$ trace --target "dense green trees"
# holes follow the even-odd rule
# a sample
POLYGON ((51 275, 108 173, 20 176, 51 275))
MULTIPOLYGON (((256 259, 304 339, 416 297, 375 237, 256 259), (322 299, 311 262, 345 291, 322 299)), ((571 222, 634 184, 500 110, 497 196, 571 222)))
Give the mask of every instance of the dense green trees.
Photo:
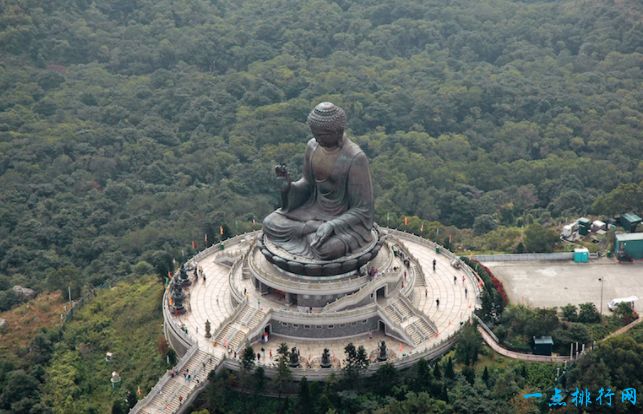
MULTIPOLYGON (((585 214, 610 215, 641 208, 643 146, 640 99, 642 39, 641 4, 635 1, 472 1, 450 2, 409 0, 356 2, 276 0, 259 4, 258 0, 171 2, 167 0, 34 2, 9 0, 0 5, 0 247, 0 310, 18 302, 9 289, 16 283, 41 290, 66 289, 76 299, 84 286, 152 271, 163 277, 190 254, 193 239, 201 248, 237 233, 258 229, 262 218, 279 203, 272 165, 284 161, 297 176, 308 134, 304 121, 308 110, 321 100, 330 99, 348 110, 350 133, 371 159, 378 221, 399 227, 403 215, 423 218, 424 234, 448 242, 454 228, 472 228, 480 243, 468 241, 463 245, 508 251, 547 251, 555 238, 545 228, 571 216, 585 214)), ((492 290, 484 292, 485 314, 499 316, 502 301, 492 290)), ((424 404, 439 393, 416 394, 413 404, 424 404)), ((420 220, 413 218, 410 229, 420 231, 420 220)), ((49 350, 47 341, 39 340, 38 349, 49 350)), ((584 332, 566 332, 567 336, 582 337, 584 332)), ((338 403, 326 397, 325 408, 338 403)))
POLYGON ((546 228, 539 224, 532 224, 527 227, 525 233, 524 246, 527 252, 534 252, 538 253, 543 252, 551 252, 555 243, 560 239, 556 232, 546 228))
POLYGON ((312 104, 328 98, 348 109, 351 133, 372 159, 378 217, 411 215, 485 233, 499 226, 526 225, 526 218, 545 226, 560 216, 588 213, 612 214, 640 207, 641 166, 640 61, 640 4, 629 0, 621 7, 591 0, 567 4, 548 2, 454 3, 401 1, 392 8, 382 3, 273 1, 269 7, 258 7, 253 0, 242 2, 104 2, 100 4, 70 1, 44 5, 11 1, 2 6, 0 48, 5 58, 0 69, 0 181, 3 202, 0 211, 0 272, 39 289, 55 288, 56 271, 66 266, 80 285, 144 271, 143 259, 164 275, 173 262, 187 256, 192 240, 217 242, 219 225, 225 225, 225 236, 248 230, 278 203, 270 165, 286 161, 296 176, 308 132, 303 121, 312 104))
MULTIPOLYGON (((323 414, 330 412, 353 413, 369 412, 382 413, 460 413, 479 412, 483 413, 538 412, 538 402, 525 400, 521 394, 536 389, 548 394, 556 383, 557 367, 549 364, 528 363, 502 359, 500 364, 489 365, 489 359, 485 355, 484 368, 478 363, 458 367, 450 356, 430 363, 422 359, 414 366, 405 370, 398 370, 389 364, 381 364, 374 376, 365 378, 358 382, 346 382, 331 376, 327 382, 320 383, 303 380, 296 387, 292 387, 288 396, 280 400, 266 396, 259 396, 260 402, 254 411, 258 413, 269 413, 273 412, 323 414)), ((249 397, 246 393, 238 393, 239 373, 225 371, 213 376, 213 380, 192 409, 207 407, 211 413, 235 413, 246 412, 245 406, 249 397)), ((273 394, 278 384, 268 382, 268 395, 273 394)), ((618 344, 612 351, 626 349, 618 344)))
POLYGON ((163 292, 162 287, 154 277, 149 276, 135 280, 122 281, 110 289, 100 289, 92 301, 76 310, 74 317, 55 337, 52 333, 35 337, 31 344, 33 361, 48 361, 43 374, 42 403, 54 412, 108 412, 116 400, 123 413, 128 411, 125 401, 131 406, 135 401, 137 388, 146 393, 151 389, 158 379, 168 368, 167 360, 176 363, 176 353, 167 351, 167 346, 164 342, 157 344, 157 338, 162 335, 161 323, 162 317, 159 305, 163 292), (109 384, 109 379, 113 371, 117 371, 123 380, 120 387, 113 392, 109 384), (105 358, 105 352, 112 352, 115 357, 108 362, 105 358))
MULTIPOLYGON (((639 390, 642 384, 640 371, 643 367, 643 345, 629 334, 610 339, 580 359, 568 373, 565 379, 567 384, 586 384, 588 388, 597 390, 602 387, 610 387, 618 391, 632 387, 639 390)), ((627 412, 628 404, 622 404, 620 398, 614 401, 620 412, 627 412)))
POLYGON ((46 414, 51 413, 51 409, 41 401, 41 393, 40 388, 46 379, 45 368, 49 363, 54 353, 54 343, 60 340, 61 332, 58 328, 50 330, 42 329, 32 340, 27 349, 18 350, 17 355, 7 351, 0 358, 0 412, 23 414, 31 413, 46 414), (12 360, 19 357, 15 362, 12 360))
POLYGON ((476 362, 482 346, 482 341, 475 327, 475 326, 468 324, 460 330, 460 337, 456 345, 456 357, 458 361, 466 365, 470 365, 476 362))

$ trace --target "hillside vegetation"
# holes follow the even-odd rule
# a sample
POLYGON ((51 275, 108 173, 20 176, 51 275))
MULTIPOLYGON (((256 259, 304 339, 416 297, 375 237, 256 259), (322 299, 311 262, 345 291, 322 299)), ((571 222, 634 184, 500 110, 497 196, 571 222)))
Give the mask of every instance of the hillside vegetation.
POLYGON ((12 309, 10 311, 0 312, 0 319, 5 319, 7 323, 6 328, 0 332, 0 353, 6 356, 20 355, 36 335, 40 329, 47 328, 57 328, 62 325, 61 315, 65 314, 69 307, 64 301, 59 292, 54 292, 46 294, 42 294, 30 301, 12 309))
POLYGON ((140 388, 142 394, 146 394, 168 367, 164 359, 157 350, 157 344, 162 334, 162 316, 160 307, 163 288, 154 277, 146 277, 135 283, 124 281, 109 289, 101 289, 92 301, 75 313, 72 321, 66 324, 61 341, 56 344, 50 364, 46 370, 42 401, 55 413, 110 413, 115 400, 123 401, 128 391, 133 395, 140 388), (123 378, 120 386, 113 391, 110 381, 113 370, 123 378), (106 351, 113 354, 111 362, 106 361, 106 351))
POLYGON ((219 226, 224 225, 225 236, 252 229, 279 201, 271 166, 285 161, 296 176, 309 132, 304 122, 308 112, 318 101, 331 100, 348 110, 350 133, 370 157, 375 186, 377 221, 397 226, 403 214, 484 233, 498 227, 542 223, 568 215, 618 213, 643 206, 643 135, 642 115, 643 5, 638 1, 582 1, 438 0, 360 1, 230 0, 177 2, 166 0, 111 1, 69 0, 42 2, 10 0, 0 3, 0 235, 0 279, 41 289, 71 288, 75 297, 82 285, 154 270, 165 275, 172 262, 190 254, 191 241, 217 240, 219 226))

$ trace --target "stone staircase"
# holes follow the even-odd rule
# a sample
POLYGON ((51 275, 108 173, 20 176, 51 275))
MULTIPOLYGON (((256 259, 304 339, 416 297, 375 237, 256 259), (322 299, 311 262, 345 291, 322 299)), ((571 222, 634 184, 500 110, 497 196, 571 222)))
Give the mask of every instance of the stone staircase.
POLYGON ((236 320, 229 323, 222 328, 215 338, 215 342, 223 346, 228 346, 234 351, 238 350, 243 345, 250 331, 254 330, 266 316, 266 312, 246 304, 236 320))
POLYGON ((423 315, 413 307, 413 305, 402 297, 398 297, 397 299, 389 303, 384 309, 388 317, 394 322, 401 326, 412 340, 416 346, 432 336, 436 335, 437 331, 432 323, 423 315))
POLYGON ((181 372, 176 376, 168 380, 160 391, 149 400, 148 404, 141 408, 136 412, 144 414, 168 414, 175 413, 180 406, 179 397, 183 397, 181 401, 185 402, 188 397, 201 383, 205 382, 210 371, 216 368, 221 360, 203 351, 198 350, 185 364, 181 372), (189 382, 183 377, 183 372, 188 372, 193 376, 189 382))
POLYGON ((385 309, 390 316, 392 320, 393 320, 401 325, 407 320, 412 317, 415 313, 401 302, 402 301, 396 300, 387 305, 385 309))
POLYGON ((415 283, 414 287, 418 288, 426 288, 427 286, 425 278, 423 273, 418 271, 418 267, 414 264, 413 263, 412 267, 415 272, 415 279, 414 283, 415 283))
POLYGON ((214 262, 227 267, 232 267, 236 260, 237 260, 243 255, 239 252, 237 251, 233 252, 229 252, 217 254, 215 257, 214 262))

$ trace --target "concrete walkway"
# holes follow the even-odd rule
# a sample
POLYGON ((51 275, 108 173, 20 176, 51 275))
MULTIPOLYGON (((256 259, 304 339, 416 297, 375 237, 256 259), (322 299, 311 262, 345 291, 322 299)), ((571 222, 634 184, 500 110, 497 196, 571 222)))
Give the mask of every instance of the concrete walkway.
MULTIPOLYGON (((534 362, 543 362, 558 363, 568 361, 572 358, 565 356, 544 356, 520 353, 509 350, 502 347, 479 325, 477 328, 483 339, 494 351, 502 355, 510 358, 534 362)), ((643 317, 639 317, 638 319, 625 326, 620 328, 604 338, 599 342, 603 342, 611 338, 625 333, 639 324, 643 321, 643 317)))
POLYGON ((571 359, 566 356, 550 356, 527 354, 515 352, 501 347, 482 327, 478 326, 477 329, 486 343, 496 352, 504 356, 514 359, 535 362, 562 363, 571 359))
POLYGON ((640 323, 643 322, 643 316, 639 316, 639 318, 637 319, 625 326, 620 328, 607 336, 601 340, 599 342, 603 342, 615 336, 617 336, 627 332, 628 331, 633 328, 640 323))

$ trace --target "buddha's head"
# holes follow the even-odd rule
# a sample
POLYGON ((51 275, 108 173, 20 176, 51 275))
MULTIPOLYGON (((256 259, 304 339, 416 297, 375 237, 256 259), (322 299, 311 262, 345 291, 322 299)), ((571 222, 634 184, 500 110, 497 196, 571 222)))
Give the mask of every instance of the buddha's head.
POLYGON ((327 148, 333 148, 339 146, 342 140, 346 124, 346 115, 343 109, 329 102, 322 102, 313 109, 308 116, 307 121, 313 135, 320 146, 327 148))

